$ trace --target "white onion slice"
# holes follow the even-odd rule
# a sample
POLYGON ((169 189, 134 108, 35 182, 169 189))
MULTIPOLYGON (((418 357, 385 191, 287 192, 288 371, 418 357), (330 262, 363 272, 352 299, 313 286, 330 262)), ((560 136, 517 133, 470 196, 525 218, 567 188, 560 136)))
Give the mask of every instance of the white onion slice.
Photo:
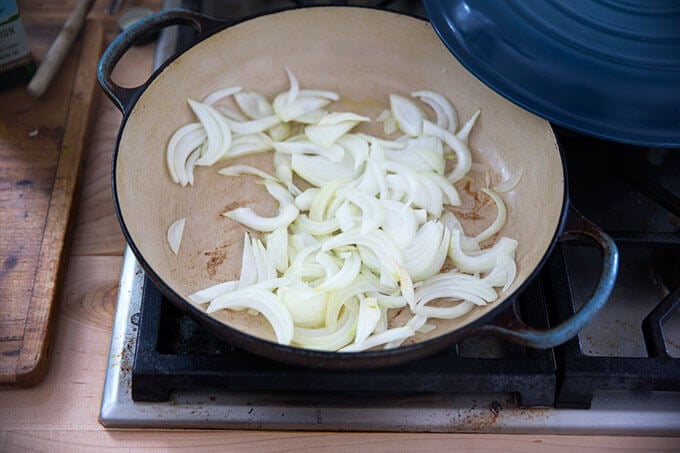
POLYGON ((201 149, 197 148, 191 153, 187 159, 184 172, 186 175, 186 184, 193 186, 194 182, 194 169, 197 161, 200 157, 201 153, 201 149))
POLYGON ((428 221, 419 229, 414 238, 403 250, 404 262, 404 266, 413 280, 423 280, 439 273, 444 263, 447 256, 447 250, 450 238, 450 232, 438 221, 428 221))
POLYGON ((451 242, 449 249, 449 256, 457 267, 463 272, 478 273, 489 272, 494 267, 498 255, 504 253, 514 257, 514 253, 517 246, 517 241, 506 237, 502 237, 490 248, 483 250, 476 255, 466 255, 461 248, 460 241, 461 231, 452 229, 451 242))
POLYGON ((416 308, 414 312, 425 317, 443 319, 454 319, 463 316, 471 311, 476 305, 468 301, 462 301, 453 306, 443 307, 437 307, 424 305, 416 308))
POLYGON ((484 188, 480 189, 493 200, 497 208, 497 215, 493 222, 484 230, 475 236, 475 240, 480 243, 490 238, 501 230, 505 224, 507 217, 507 210, 504 202, 500 196, 494 190, 484 188))
POLYGON ((248 165, 232 165, 218 170, 218 173, 225 176, 236 176, 251 175, 258 176, 265 180, 277 181, 277 178, 255 167, 248 165))
POLYGON ((227 119, 226 120, 229 125, 232 132, 238 134, 254 134, 262 132, 272 128, 281 123, 280 118, 276 115, 273 115, 243 122, 227 119))
POLYGON ((167 231, 167 240, 171 250, 176 255, 178 254, 182 239, 186 221, 185 217, 177 220, 171 224, 167 231))
POLYGON ((240 92, 243 88, 240 86, 233 86, 218 90, 210 94, 204 98, 203 103, 207 105, 212 105, 223 98, 228 97, 240 92))
POLYGON ((238 286, 242 288, 252 285, 258 281, 258 273, 255 254, 253 248, 253 244, 250 235, 246 232, 244 236, 240 276, 238 286))
POLYGON ((365 341, 370 334, 374 331, 380 319, 380 310, 376 299, 372 297, 363 297, 360 301, 358 322, 354 342, 360 344, 365 341))
POLYGON ((205 141, 205 134, 203 127, 200 123, 189 123, 179 128, 173 133, 166 149, 166 164, 173 182, 179 183, 183 180, 178 173, 179 168, 185 166, 186 159, 189 155, 200 143, 197 144, 190 148, 190 144, 186 142, 186 138, 191 136, 197 133, 201 135, 205 141), (183 146, 179 145, 184 142, 183 146))
POLYGON ((496 192, 503 193, 509 192, 515 189, 521 180, 523 176, 524 171, 524 167, 520 166, 517 171, 512 174, 508 179, 499 184, 493 188, 496 192))
POLYGON ((310 349, 336 351, 351 342, 355 334, 358 315, 358 309, 348 309, 343 311, 343 314, 337 322, 333 324, 326 323, 326 326, 318 329, 310 329, 302 327, 295 328, 293 339, 293 344, 305 347, 310 349))
POLYGON ((188 102, 194 112, 203 126, 207 135, 208 147, 204 155, 199 158, 196 163, 198 165, 210 166, 219 160, 224 152, 231 145, 231 131, 225 117, 212 107, 189 99, 188 102))
POLYGON ((423 126, 423 133, 437 137, 443 140, 456 154, 456 166, 452 172, 448 175, 448 179, 455 183, 467 174, 471 167, 472 163, 472 159, 470 151, 466 144, 456 135, 424 119, 423 126))
POLYGON ((411 137, 416 137, 420 135, 422 130, 422 123, 425 118, 425 116, 421 109, 412 101, 404 97, 394 94, 390 95, 390 104, 392 113, 396 121, 397 127, 406 134, 411 137))
POLYGON ((432 108, 435 112, 437 119, 436 121, 438 126, 455 133, 458 127, 458 116, 456 110, 448 99, 441 94, 431 90, 422 90, 411 93, 412 96, 418 98, 432 108))
POLYGON ((312 142, 324 148, 329 148, 333 145, 343 136, 357 125, 358 121, 349 120, 328 124, 321 124, 322 119, 318 124, 305 127, 305 134, 309 139, 312 142))
POLYGON ((274 111, 270 103, 264 95, 255 91, 248 90, 246 91, 241 91, 234 94, 234 98, 238 106, 247 117, 253 119, 257 119, 273 115, 274 111))
POLYGON ((238 288, 239 284, 239 280, 233 280, 220 283, 196 292, 187 296, 189 300, 196 304, 204 304, 238 288))
POLYGON ((294 322, 289 312, 276 296, 269 291, 258 288, 243 288, 228 293, 213 300, 207 308, 207 313, 213 313, 220 310, 233 307, 254 309, 265 317, 274 330, 278 342, 285 345, 290 344, 293 337, 294 329, 294 322))
POLYGON ((460 130, 456 133, 456 137, 460 140, 467 145, 469 139, 469 135, 473 127, 480 115, 481 111, 476 111, 473 115, 460 130))
POLYGON ((289 239, 287 229, 283 228, 278 228, 265 236, 266 244, 266 250, 272 263, 273 263, 276 270, 281 273, 284 273, 288 267, 289 263, 289 256, 288 251, 289 239))
POLYGON ((296 283, 296 284, 279 288, 277 295, 290 313, 296 327, 311 328, 317 328, 323 326, 325 319, 325 310, 327 302, 327 295, 318 293, 312 288, 301 282, 296 283))
POLYGON ((356 252, 352 252, 344 262, 342 268, 336 273, 315 288, 315 291, 321 293, 339 289, 350 285, 356 278, 359 274, 362 264, 360 257, 356 252))
POLYGON ((264 184, 267 190, 279 203, 279 213, 273 217, 264 217, 257 214, 249 207, 240 207, 224 213, 222 215, 242 224, 257 231, 266 232, 270 232, 280 228, 285 228, 297 218, 299 211, 295 206, 292 195, 282 186, 270 180, 265 180, 264 184))
POLYGON ((354 343, 339 350, 339 352, 355 352, 364 351, 388 343, 396 341, 402 341, 414 335, 415 331, 407 326, 403 326, 386 330, 378 334, 373 335, 369 337, 361 343, 354 343))

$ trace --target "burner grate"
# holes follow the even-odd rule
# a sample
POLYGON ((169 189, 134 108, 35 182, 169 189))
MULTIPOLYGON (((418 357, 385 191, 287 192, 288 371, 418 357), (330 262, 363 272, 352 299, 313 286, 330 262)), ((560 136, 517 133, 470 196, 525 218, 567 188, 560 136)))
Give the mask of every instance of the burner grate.
MULTIPOLYGON (((257 390, 280 391, 330 392, 334 395, 350 394, 364 398, 383 397, 390 394, 435 393, 514 393, 519 404, 526 406, 553 406, 556 380, 552 350, 540 351, 489 339, 471 338, 437 355, 404 365, 374 370, 348 371, 317 370, 283 364, 253 355, 234 347, 205 331, 163 297, 153 284, 146 279, 139 320, 137 344, 132 370, 132 399, 136 401, 164 401, 169 400, 173 391, 192 390, 236 391, 257 390), (489 354, 489 345, 494 352, 495 357, 483 357, 489 354)), ((520 297, 521 312, 527 321, 538 327, 546 327, 547 319, 543 284, 539 280, 520 297)))
MULTIPOLYGON (((659 265, 659 256, 676 258, 680 252, 680 235, 678 229, 680 214, 680 194, 675 168, 680 168, 680 160, 676 154, 669 154, 664 150, 654 150, 613 144, 597 140, 585 141, 564 130, 557 130, 569 152, 570 176, 575 183, 569 188, 583 213, 592 218, 615 240, 621 251, 621 265, 617 285, 622 295, 613 294, 607 309, 641 313, 630 321, 619 323, 618 328, 608 331, 608 335, 624 337, 623 328, 639 332, 641 354, 589 355, 585 342, 587 334, 583 333, 556 349, 559 374, 556 407, 588 408, 597 391, 678 391, 680 387, 680 359, 672 355, 668 325, 671 319, 677 321, 680 316, 680 283, 676 279, 659 277, 659 266, 664 266, 663 274, 668 275, 667 259, 659 265), (598 185, 603 179, 609 187, 599 197, 591 196, 602 189, 598 185), (646 294, 640 287, 650 287, 646 294), (595 160, 591 159, 595 152, 599 157, 595 160)), ((572 316, 576 308, 574 299, 566 299, 556 306, 554 321, 559 322, 572 316)))
MULTIPOLYGON (((678 391, 680 387, 680 360, 669 355, 663 333, 665 321, 680 308, 680 286, 667 295, 641 324, 649 357, 597 357, 585 355, 581 350, 578 337, 556 349, 560 371, 556 407, 589 408, 595 392, 605 390, 628 391, 678 391)), ((564 309, 562 314, 567 316, 574 311, 564 309)))

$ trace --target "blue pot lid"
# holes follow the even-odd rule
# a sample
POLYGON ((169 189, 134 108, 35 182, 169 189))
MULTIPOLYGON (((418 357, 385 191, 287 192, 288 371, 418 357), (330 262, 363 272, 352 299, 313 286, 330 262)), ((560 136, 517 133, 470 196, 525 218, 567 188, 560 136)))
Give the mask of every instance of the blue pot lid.
POLYGON ((422 0, 433 27, 443 42, 463 66, 489 87, 512 102, 554 123, 576 131, 608 140, 644 146, 665 147, 680 147, 680 1, 674 0, 422 0))

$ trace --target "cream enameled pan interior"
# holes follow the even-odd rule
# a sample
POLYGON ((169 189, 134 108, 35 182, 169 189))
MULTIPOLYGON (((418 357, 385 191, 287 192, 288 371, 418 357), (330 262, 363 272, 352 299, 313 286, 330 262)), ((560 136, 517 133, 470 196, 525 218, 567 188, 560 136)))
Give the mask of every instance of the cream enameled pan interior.
MULTIPOLYGON (((230 27, 191 48, 169 66, 150 84, 130 113, 119 143, 115 177, 120 212, 129 236, 143 259, 172 290, 182 297, 217 282, 238 278, 244 228, 220 215, 236 205, 249 205, 262 214, 273 213, 276 207, 263 188, 247 178, 227 178, 215 172, 227 164, 197 170, 195 187, 185 189, 171 182, 164 163, 166 145, 173 131, 194 119, 186 102, 187 98, 199 99, 219 88, 238 85, 272 96, 288 88, 285 64, 295 73, 303 88, 331 89, 347 102, 339 106, 375 118, 388 104, 388 93, 407 95, 415 90, 430 89, 444 93, 454 104, 463 122, 479 108, 482 113, 470 141, 474 159, 492 168, 496 184, 523 168, 522 180, 514 190, 503 195, 510 214, 502 234, 518 239, 518 276, 509 294, 528 278, 544 256, 558 229, 564 196, 564 176, 557 145, 547 122, 514 106, 484 86, 454 59, 427 22, 401 15, 367 8, 305 8, 261 17, 230 27), (187 221, 179 256, 171 253, 166 240, 167 227, 183 216, 187 221)), ((261 316, 256 318, 240 313, 219 315, 229 325, 267 339, 273 339, 273 333, 261 316)), ((442 321, 430 335, 441 335, 464 326, 498 305, 502 298, 496 303, 458 320, 442 321)), ((463 219, 468 232, 480 231, 495 215, 491 206, 479 220, 463 219)), ((244 159, 249 163, 271 169, 270 154, 244 159)))

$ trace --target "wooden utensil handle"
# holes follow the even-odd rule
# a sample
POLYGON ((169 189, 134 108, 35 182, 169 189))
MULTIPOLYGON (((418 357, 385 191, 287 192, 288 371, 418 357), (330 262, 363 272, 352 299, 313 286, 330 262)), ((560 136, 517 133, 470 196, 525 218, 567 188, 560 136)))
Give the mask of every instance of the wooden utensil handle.
POLYGON ((40 65, 36 73, 30 82, 27 89, 29 94, 35 97, 39 97, 43 94, 59 68, 72 44, 77 36, 94 1, 95 0, 79 0, 74 9, 64 24, 59 34, 49 49, 44 60, 40 65))

